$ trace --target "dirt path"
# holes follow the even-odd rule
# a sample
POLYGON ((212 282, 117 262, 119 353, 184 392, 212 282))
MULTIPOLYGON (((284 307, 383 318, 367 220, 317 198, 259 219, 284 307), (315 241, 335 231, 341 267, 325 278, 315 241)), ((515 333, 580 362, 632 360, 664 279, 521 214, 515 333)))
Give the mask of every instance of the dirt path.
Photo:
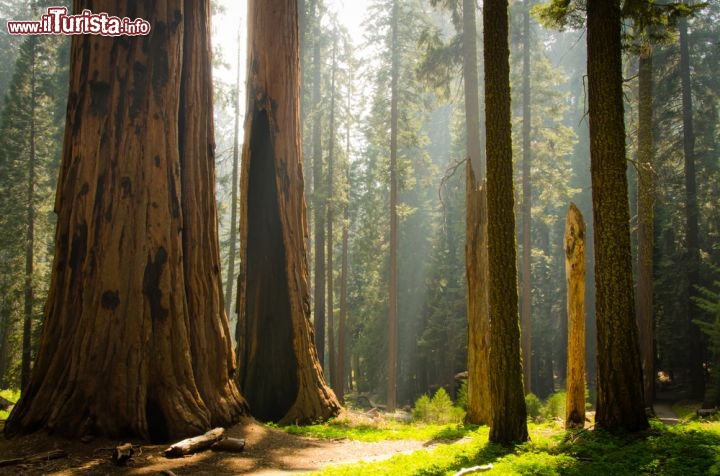
POLYGON ((0 474, 27 475, 45 474, 60 475, 102 475, 111 474, 148 475, 167 474, 167 470, 177 475, 232 474, 275 475, 312 472, 326 466, 362 461, 379 461, 400 453, 407 453, 428 447, 428 443, 407 440, 366 443, 344 439, 330 440, 294 436, 259 424, 253 420, 248 420, 226 431, 227 436, 246 439, 246 450, 240 454, 216 453, 209 451, 177 459, 167 459, 160 454, 168 445, 143 446, 141 454, 134 456, 127 468, 117 468, 110 460, 110 449, 121 442, 104 440, 96 440, 86 444, 38 434, 10 440, 0 438, 0 460, 56 449, 64 449, 68 454, 68 458, 29 465, 19 465, 0 469, 0 474))
POLYGON ((656 415, 661 421, 667 425, 676 425, 680 423, 680 420, 672 409, 671 403, 666 401, 657 401, 653 403, 653 408, 656 415))

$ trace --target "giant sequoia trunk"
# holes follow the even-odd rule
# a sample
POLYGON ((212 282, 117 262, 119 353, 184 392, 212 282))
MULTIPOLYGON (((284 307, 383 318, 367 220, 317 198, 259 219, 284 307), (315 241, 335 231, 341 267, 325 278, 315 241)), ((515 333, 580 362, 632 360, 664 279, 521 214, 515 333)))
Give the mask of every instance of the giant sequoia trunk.
POLYGON ((222 299, 214 187, 214 151, 208 1, 179 1, 131 3, 75 1, 75 12, 84 10, 148 19, 153 29, 147 37, 112 38, 87 35, 73 36, 70 92, 64 146, 55 206, 58 215, 55 256, 39 354, 29 383, 5 427, 8 435, 45 429, 69 435, 100 434, 163 440, 203 432, 214 426, 232 424, 244 411, 244 402, 231 378, 234 366, 230 337, 222 299))
POLYGON ((339 411, 339 403, 325 382, 315 348, 310 321, 309 277, 305 241, 307 235, 299 127, 299 71, 297 5, 293 0, 251 0, 248 5, 249 20, 248 99, 241 179, 241 271, 238 286, 238 326, 237 331, 239 370, 238 380, 256 418, 284 423, 308 422, 331 417, 339 411))
POLYGON ((595 254, 598 396, 596 422, 598 426, 610 430, 638 431, 649 427, 644 408, 644 399, 638 341, 638 329, 635 316, 629 221, 628 188, 626 172, 625 141, 621 63, 621 24, 619 0, 589 0, 587 10, 587 36, 592 195, 595 230, 595 254))
POLYGON ((491 442, 503 444, 528 440, 520 342, 514 203, 513 170, 511 132, 509 47, 508 42, 508 0, 485 0, 483 18, 486 113, 486 131, 488 223, 490 345, 489 356, 491 409, 491 428, 489 438, 491 442))
POLYGON ((468 396, 466 420, 470 423, 479 424, 488 424, 490 420, 489 376, 488 363, 489 337, 488 292, 487 223, 487 190, 484 184, 485 164, 483 158, 480 124, 476 21, 476 0, 463 0, 463 66, 466 122, 466 143, 468 158, 466 169, 466 243, 465 247, 467 292, 468 346, 468 396))

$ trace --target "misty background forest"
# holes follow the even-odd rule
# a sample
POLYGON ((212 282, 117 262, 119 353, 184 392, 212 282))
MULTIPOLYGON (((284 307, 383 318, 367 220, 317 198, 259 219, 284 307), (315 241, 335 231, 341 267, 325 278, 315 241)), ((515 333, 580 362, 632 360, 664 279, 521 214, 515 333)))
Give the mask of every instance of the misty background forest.
MULTIPOLYGON (((466 118, 463 72, 462 2, 431 0, 370 0, 361 13, 336 0, 299 0, 300 110, 312 321, 317 354, 326 379, 340 399, 351 400, 362 394, 378 404, 405 407, 443 387, 456 400, 468 371, 468 333, 466 263, 466 118), (391 152, 390 128, 392 109, 397 115, 397 131, 391 152), (395 378, 397 395, 388 396, 388 378, 395 378), (388 316, 396 312, 397 329, 389 331, 388 316), (391 375, 387 359, 397 358, 397 374, 391 375), (388 333, 396 332, 397 348, 389 343, 388 333)), ((641 353, 649 348, 652 390, 672 387, 712 408, 720 401, 720 2, 711 1, 677 15, 658 18, 646 29, 627 17, 623 24, 623 85, 630 219, 637 316, 649 322, 652 335, 640 343, 641 353), (640 67, 649 63, 652 84, 650 100, 639 93, 640 67), (651 139, 649 156, 641 153, 638 142, 649 116, 651 139)), ((569 15, 560 31, 552 13, 530 0, 509 2, 509 29, 512 144, 517 261, 525 391, 544 399, 564 389, 568 363, 567 296, 563 239, 567 209, 574 202, 587 221, 586 365, 589 400, 595 400, 596 346, 593 224, 584 15, 569 15)), ((0 389, 20 389, 27 385, 43 325, 43 310, 50 284, 55 228, 55 196, 65 125, 70 49, 69 36, 13 36, 0 33, 0 389)), ((238 273, 241 267, 238 203, 246 100, 244 7, 232 2, 216 2, 213 7, 213 76, 216 155, 216 194, 225 309, 235 336, 238 273)), ((44 2, 0 1, 1 19, 36 18, 32 9, 46 9, 44 2)), ((482 4, 477 15, 480 119, 483 131, 482 4)))

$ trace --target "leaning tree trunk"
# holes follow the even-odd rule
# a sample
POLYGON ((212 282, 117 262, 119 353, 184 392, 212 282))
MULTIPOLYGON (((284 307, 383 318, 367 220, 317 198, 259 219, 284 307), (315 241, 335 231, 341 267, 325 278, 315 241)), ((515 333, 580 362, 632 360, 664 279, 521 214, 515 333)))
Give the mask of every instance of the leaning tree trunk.
POLYGON ((568 339, 568 352, 566 392, 566 428, 583 428, 585 421, 585 253, 586 228, 582 214, 575 204, 572 202, 567 213, 563 245, 565 252, 565 266, 567 287, 568 339))
POLYGON ((487 190, 483 179, 485 172, 485 162, 482 153, 482 145, 480 125, 476 21, 476 0, 463 0, 463 66, 466 122, 466 141, 468 160, 466 167, 466 243, 465 248, 466 264, 468 337, 468 396, 466 420, 470 423, 487 425, 490 421, 489 377, 488 362, 489 336, 488 293, 487 222, 487 190))
POLYGON ((521 263, 522 269, 521 336, 521 345, 523 358, 524 388, 525 394, 533 392, 532 381, 532 288, 532 235, 532 197, 531 164, 532 159, 531 144, 531 124, 530 45, 530 10, 529 1, 525 0, 523 16, 523 77, 522 88, 523 114, 522 137, 523 149, 522 172, 522 207, 523 243, 521 263))
POLYGON ((641 366, 638 341, 638 329, 635 316, 629 220, 629 214, 621 65, 621 16, 619 0, 588 0, 587 15, 587 55, 593 215, 595 228, 595 255, 598 394, 596 420, 598 427, 615 431, 636 431, 646 429, 649 424, 645 413, 641 366))
POLYGON ((248 5, 249 22, 248 99, 241 179, 241 271, 238 286, 238 327, 237 332, 239 368, 238 380, 257 418, 285 423, 309 422, 335 415, 341 406, 325 382, 315 348, 310 321, 309 276, 305 245, 307 235, 299 127, 299 72, 297 6, 293 0, 251 0, 248 5))
POLYGON ((84 435, 137 436, 153 440, 165 440, 203 432, 213 426, 233 424, 244 411, 244 402, 231 378, 234 368, 230 336, 223 308, 214 188, 214 151, 209 30, 210 7, 208 1, 178 0, 160 4, 77 1, 74 6, 76 13, 86 8, 124 17, 133 15, 148 20, 153 28, 148 36, 115 38, 87 35, 73 36, 70 91, 63 154, 55 206, 58 215, 54 264, 39 354, 28 386, 8 421, 5 432, 10 435, 44 429, 72 436, 84 435))

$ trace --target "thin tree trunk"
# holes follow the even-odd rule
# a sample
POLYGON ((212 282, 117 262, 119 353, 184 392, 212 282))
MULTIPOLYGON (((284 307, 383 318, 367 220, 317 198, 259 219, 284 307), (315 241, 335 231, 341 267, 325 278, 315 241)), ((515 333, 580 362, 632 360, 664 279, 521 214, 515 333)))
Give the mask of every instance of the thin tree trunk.
POLYGON ((489 284, 490 338, 489 363, 490 367, 491 425, 489 438, 491 442, 503 444, 526 441, 528 436, 526 411, 524 397, 519 318, 512 150, 511 131, 509 50, 508 39, 508 0, 485 0, 483 17, 486 114, 486 139, 488 199, 488 252, 490 273, 489 284))
POLYGON ((621 63, 621 17, 619 0, 588 0, 587 13, 587 66, 588 70, 592 192, 595 233, 595 254, 598 396, 596 418, 597 425, 608 430, 638 431, 648 428, 648 421, 645 413, 641 366, 638 342, 638 330, 635 316, 629 220, 628 190, 625 154, 625 139, 621 63))
POLYGON ((463 0, 463 63, 466 127, 466 146, 469 159, 466 168, 466 243, 465 248, 466 264, 468 336, 468 405, 466 417, 467 422, 477 424, 488 424, 490 420, 490 410, 488 356, 489 343, 488 287, 487 228, 487 191, 484 185, 485 165, 480 119, 476 23, 476 0, 463 0))
POLYGON ((208 1, 176 0, 161 4, 77 1, 74 10, 95 9, 120 17, 135 16, 148 20, 154 27, 148 37, 107 38, 91 35, 73 36, 71 54, 70 92, 61 167, 55 205, 58 216, 55 255, 40 347, 30 381, 5 427, 8 436, 43 429, 69 435, 138 436, 153 440, 165 440, 203 432, 213 426, 233 424, 244 411, 244 403, 230 377, 235 372, 229 332, 223 308, 215 197, 209 28, 210 8, 208 1))
POLYGON ((398 349, 398 218, 397 210, 398 178, 397 162, 398 126, 398 87, 399 65, 398 38, 399 9, 398 0, 394 0, 392 15, 392 37, 391 96, 390 141, 390 258, 388 312, 388 372, 387 407, 388 411, 394 411, 397 403, 397 371, 398 349))
MULTIPOLYGON (((322 141, 321 131, 322 127, 321 94, 321 59, 319 17, 313 18, 314 24, 313 92, 312 96, 313 108, 313 124, 312 128, 313 160, 312 164, 313 176, 313 195, 312 199, 314 230, 314 277, 313 296, 315 340, 319 362, 321 366, 325 366, 325 346, 326 310, 325 291, 326 287, 325 266, 325 239, 326 193, 323 186, 323 175, 324 171, 322 153, 322 141)), ((317 3, 314 3, 314 14, 317 9, 317 3)))
POLYGON ((225 296, 226 314, 230 319, 231 313, 233 289, 235 284, 235 266, 237 242, 237 220, 238 198, 239 160, 239 143, 240 111, 239 98, 241 83, 240 67, 241 55, 240 40, 242 36, 238 32, 238 43, 237 72, 235 88, 235 112, 233 154, 231 189, 231 198, 230 245, 228 257, 228 269, 226 277, 226 289, 225 296))
POLYGON ((653 156, 653 100, 652 95, 653 83, 652 46, 647 43, 639 57, 639 97, 638 142, 638 221, 637 242, 638 246, 637 257, 637 313, 643 374, 645 402, 646 407, 653 407, 655 373, 654 369, 653 322, 653 262, 654 240, 654 198, 655 194, 653 156))
POLYGON ((336 39, 334 39, 332 57, 330 116, 327 189, 327 304, 329 370, 328 374, 334 390, 337 385, 335 379, 336 371, 335 367, 336 361, 334 314, 333 247, 334 203, 334 170, 335 136, 335 95, 336 63, 336 39))
POLYGON ((691 388, 693 395, 698 398, 703 398, 705 391, 705 374, 703 369, 704 355, 700 329, 692 320, 696 313, 692 310, 697 309, 697 305, 693 302, 693 296, 697 295, 696 287, 699 282, 699 268, 700 264, 698 212, 695 156, 695 140, 693 116, 692 89, 690 69, 690 59, 687 20, 684 16, 678 20, 680 36, 680 74, 682 91, 683 127, 683 148, 684 154, 686 237, 687 257, 685 261, 685 266, 687 270, 688 319, 689 339, 688 345, 691 369, 690 370, 691 388))
POLYGON ((586 228, 582 214, 575 204, 572 202, 567 213, 563 245, 565 253, 565 270, 567 286, 568 356, 566 390, 566 428, 583 428, 585 423, 585 268, 585 250, 586 228))
MULTIPOLYGON (((33 48, 31 55, 30 100, 30 123, 29 140, 30 144, 26 204, 26 227, 25 260, 24 312, 22 344, 21 383, 21 389, 25 389, 30 380, 32 353, 32 330, 34 291, 33 276, 34 272, 35 220, 35 178, 36 156, 36 98, 35 49, 33 48)), ((32 39, 34 45, 36 40, 32 39)))
POLYGON ((282 423, 306 423, 331 417, 339 411, 340 405, 325 381, 313 340, 309 301, 309 275, 305 244, 307 230, 299 128, 299 59, 296 3, 283 0, 249 0, 248 98, 241 178, 241 270, 239 284, 238 358, 239 362, 238 380, 257 418, 282 423))
POLYGON ((525 394, 532 393, 531 352, 532 309, 531 288, 531 254, 532 250, 531 229, 532 192, 531 173, 531 163, 532 157, 530 139, 531 132, 530 83, 530 13, 529 0, 525 0, 524 4, 523 23, 523 124, 522 132, 523 148, 522 179, 522 212, 523 234, 522 273, 521 335, 525 394))
MULTIPOLYGON (((340 402, 344 402, 344 393, 346 378, 346 357, 347 353, 346 349, 347 345, 346 341, 347 303, 348 279, 349 237, 349 202, 345 203, 343 216, 342 239, 342 249, 340 285, 340 296, 339 301, 340 313, 338 327, 338 341, 337 362, 335 380, 333 388, 340 402)), ((345 172, 348 192, 346 195, 349 201, 350 177, 349 171, 350 149, 350 123, 348 122, 346 138, 346 170, 345 172)), ((348 94, 348 112, 350 109, 350 101, 351 95, 349 89, 348 94)))

